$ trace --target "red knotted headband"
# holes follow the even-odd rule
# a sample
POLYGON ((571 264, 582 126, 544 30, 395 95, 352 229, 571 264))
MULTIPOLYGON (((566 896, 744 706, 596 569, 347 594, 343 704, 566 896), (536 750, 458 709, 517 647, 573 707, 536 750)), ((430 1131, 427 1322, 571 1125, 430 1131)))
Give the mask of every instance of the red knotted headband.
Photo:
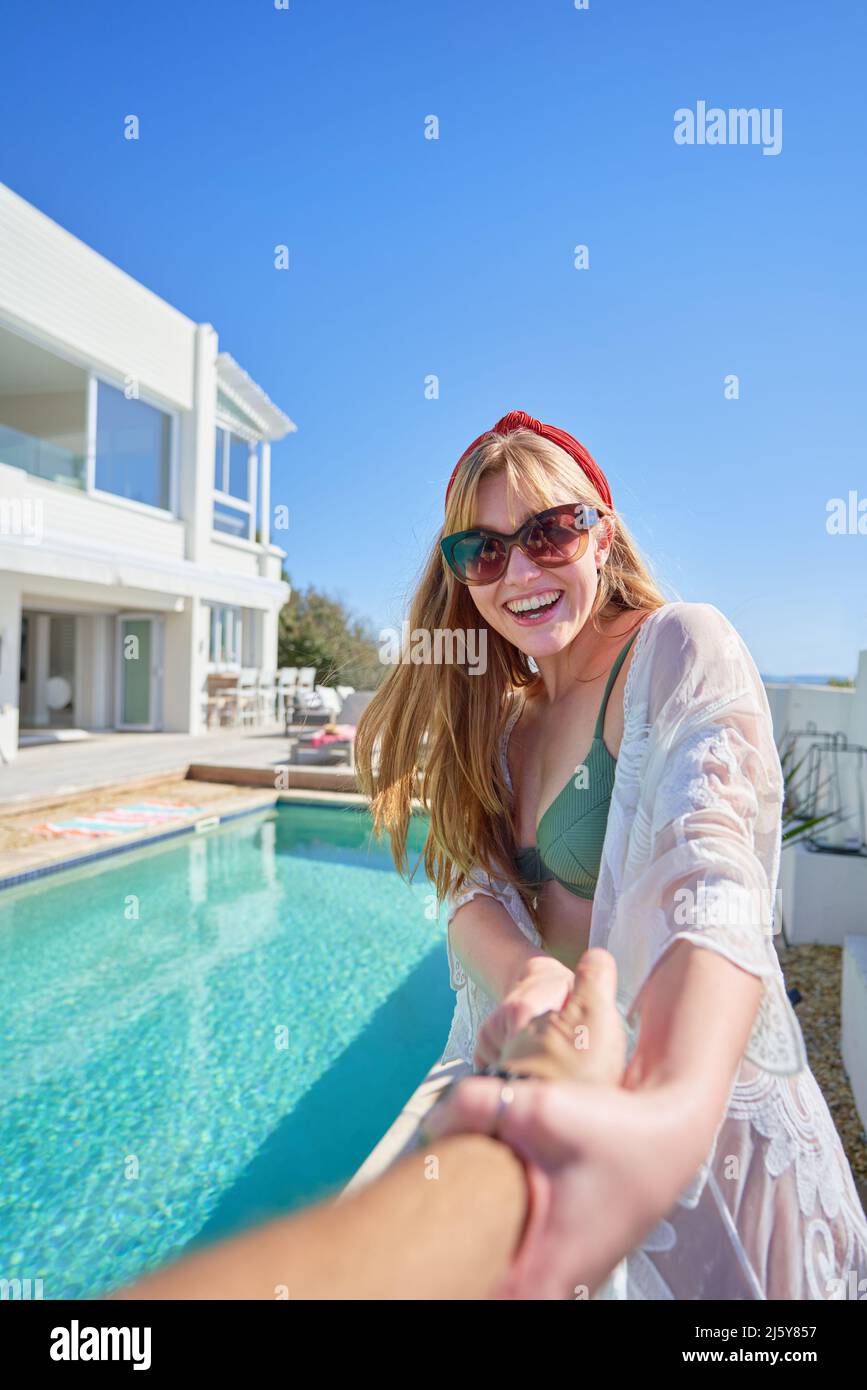
POLYGON ((486 435, 492 432, 505 435, 522 428, 528 428, 557 445, 574 458, 607 505, 613 507, 610 489, 606 477, 585 447, 570 434, 556 427, 541 422, 523 411, 511 411, 500 419, 492 428, 481 435, 464 451, 454 469, 446 490, 446 502, 459 467, 466 457, 473 451, 486 435))

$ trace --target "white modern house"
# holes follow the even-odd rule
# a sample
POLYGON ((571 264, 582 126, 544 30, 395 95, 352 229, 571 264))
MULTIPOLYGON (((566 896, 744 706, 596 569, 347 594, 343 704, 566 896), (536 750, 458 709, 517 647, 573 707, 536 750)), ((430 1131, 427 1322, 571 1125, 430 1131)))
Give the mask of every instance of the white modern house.
POLYGON ((208 673, 250 667, 273 670, 277 663, 277 620, 290 588, 281 580, 283 551, 271 543, 270 444, 297 427, 220 346, 213 326, 194 322, 10 190, 0 184, 0 763, 16 756, 20 729, 201 731, 208 673))

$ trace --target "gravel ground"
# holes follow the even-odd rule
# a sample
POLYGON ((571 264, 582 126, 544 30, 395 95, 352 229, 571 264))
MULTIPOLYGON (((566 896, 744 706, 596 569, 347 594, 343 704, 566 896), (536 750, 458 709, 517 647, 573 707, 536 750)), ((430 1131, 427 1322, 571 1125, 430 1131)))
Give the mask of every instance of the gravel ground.
POLYGON ((836 946, 815 944, 788 946, 776 939, 787 988, 797 988, 803 998, 794 1008, 804 1036, 810 1066, 823 1093, 849 1159, 862 1201, 867 1210, 867 1135, 859 1117, 840 1051, 841 1016, 842 950, 836 946))

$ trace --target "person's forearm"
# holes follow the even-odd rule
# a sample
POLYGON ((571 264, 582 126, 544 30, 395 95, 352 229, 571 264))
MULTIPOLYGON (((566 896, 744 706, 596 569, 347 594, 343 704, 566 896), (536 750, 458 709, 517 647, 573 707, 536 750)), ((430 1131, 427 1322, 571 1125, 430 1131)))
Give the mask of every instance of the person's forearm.
POLYGON ((110 1296, 114 1299, 478 1299, 486 1297, 503 1274, 518 1243, 526 1215, 526 1185, 522 1163, 506 1146, 487 1136, 467 1134, 438 1142, 435 1153, 419 1148, 357 1194, 337 1204, 332 1200, 196 1253, 110 1296))
POLYGON ((501 1002, 517 984, 535 969, 558 965, 546 950, 535 947, 521 932, 504 906, 490 897, 479 895, 456 912, 449 926, 451 944, 466 973, 494 1000, 501 1002))
POLYGON ((646 1202, 649 1214, 659 1220, 671 1208, 693 1179, 707 1157, 713 1142, 714 1126, 709 1126, 706 1109, 691 1083, 673 1080, 660 1085, 637 1090, 631 1094, 638 1106, 640 1149, 645 1156, 647 1187, 642 1182, 642 1201, 646 1202))
POLYGON ((763 982, 715 952, 686 941, 678 941, 659 962, 635 1002, 641 1008, 639 1041, 624 1076, 624 1088, 647 1097, 666 1118, 667 1145, 673 1178, 685 1186, 708 1155, 725 1109, 737 1069, 750 1035, 762 993, 763 982))

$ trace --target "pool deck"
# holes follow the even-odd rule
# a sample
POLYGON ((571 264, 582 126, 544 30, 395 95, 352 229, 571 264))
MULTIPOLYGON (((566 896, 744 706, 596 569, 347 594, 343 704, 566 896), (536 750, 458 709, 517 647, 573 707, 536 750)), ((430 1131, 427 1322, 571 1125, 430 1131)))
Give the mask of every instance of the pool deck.
POLYGON ((200 736, 166 733, 96 733, 80 741, 22 747, 13 763, 0 766, 0 812, 17 807, 54 802, 94 789, 119 787, 145 777, 183 775, 192 763, 258 769, 271 774, 271 786, 281 765, 288 765, 290 741, 279 725, 253 730, 216 730, 200 736))
POLYGON ((189 780, 159 778, 141 787, 110 795, 96 792, 61 801, 50 810, 19 809, 12 813, 0 814, 0 889, 16 887, 42 876, 115 855, 131 849, 186 834, 201 833, 235 817, 269 809, 277 800, 276 794, 255 789, 197 783, 189 780), (128 806, 149 797, 198 808, 194 816, 182 812, 160 823, 109 836, 86 834, 64 835, 37 830, 44 821, 98 815, 100 811, 128 806))
POLYGON ((367 806, 367 799, 357 792, 355 773, 347 766, 320 766, 288 762, 292 741, 281 728, 262 731, 224 731, 193 739, 182 735, 129 735, 108 733, 77 742, 35 745, 22 749, 15 764, 0 768, 0 890, 55 871, 178 835, 204 831, 227 819, 291 802, 367 806), (196 805, 200 814, 114 836, 56 835, 37 829, 44 821, 94 816, 146 798, 196 805))

